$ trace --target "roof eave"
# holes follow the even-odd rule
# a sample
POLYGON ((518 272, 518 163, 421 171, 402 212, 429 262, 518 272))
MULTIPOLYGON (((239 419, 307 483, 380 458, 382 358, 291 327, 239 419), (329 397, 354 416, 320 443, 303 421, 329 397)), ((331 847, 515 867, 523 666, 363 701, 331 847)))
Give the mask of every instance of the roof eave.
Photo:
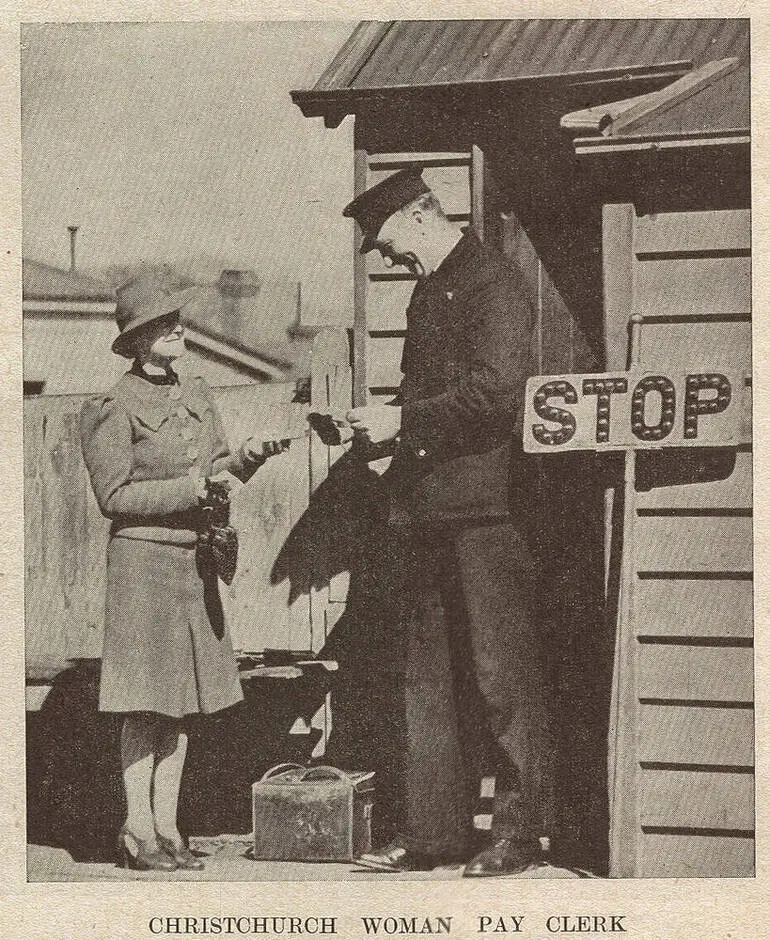
POLYGON ((710 62, 664 87, 653 92, 576 111, 563 115, 560 122, 562 129, 571 134, 587 137, 597 134, 607 137, 623 134, 629 136, 636 127, 650 122, 652 118, 682 103, 736 70, 741 62, 736 56, 710 62))
POLYGON ((663 133, 649 133, 644 135, 611 137, 599 136, 576 138, 573 142, 576 156, 596 156, 629 152, 651 152, 709 146, 736 147, 747 147, 751 144, 750 128, 731 128, 713 129, 684 133, 677 132, 663 133))
POLYGON ((375 88, 357 88, 295 90, 290 92, 292 100, 300 109, 305 117, 323 117, 327 127, 337 127, 347 115, 370 109, 372 104, 419 98, 437 98, 449 96, 466 95, 470 92, 482 96, 523 90, 528 88, 545 89, 625 84, 658 82, 662 85, 682 77, 692 68, 691 60, 678 60, 653 65, 627 66, 609 69, 484 80, 418 85, 400 85, 375 88))
POLYGON ((25 309, 37 311, 44 308, 49 308, 54 312, 61 312, 65 309, 70 309, 76 312, 82 307, 97 308, 99 312, 106 312, 110 314, 115 310, 115 298, 109 294, 84 294, 76 296, 69 296, 64 293, 51 293, 32 291, 23 292, 23 302, 25 309))
POLYGON ((247 346, 232 339, 202 328, 199 323, 185 323, 187 343, 202 350, 218 359, 223 360, 252 372, 266 376, 273 380, 282 380, 292 363, 287 360, 247 346))

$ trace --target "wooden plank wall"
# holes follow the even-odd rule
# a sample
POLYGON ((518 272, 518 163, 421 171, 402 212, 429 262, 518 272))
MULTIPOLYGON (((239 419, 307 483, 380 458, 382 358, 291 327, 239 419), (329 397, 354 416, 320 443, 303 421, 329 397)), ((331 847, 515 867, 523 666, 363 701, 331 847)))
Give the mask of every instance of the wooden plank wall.
MULTIPOLYGON (((390 400, 399 387, 402 376, 400 367, 406 324, 406 311, 415 283, 415 277, 403 268, 387 269, 377 251, 371 251, 363 259, 357 253, 360 237, 356 231, 354 269, 355 291, 355 320, 354 365, 356 403, 360 404, 367 398, 374 402, 390 400)), ((449 217, 462 224, 470 221, 472 158, 471 153, 370 153, 357 145, 355 189, 356 195, 400 169, 418 163, 424 167, 423 178, 435 193, 449 217)))
MULTIPOLYGON (((637 455, 631 536, 624 534, 632 553, 629 622, 619 626, 627 672, 618 672, 613 846, 613 873, 644 877, 752 875, 754 863, 753 646, 752 636, 752 470, 749 449, 686 454, 669 451, 637 455)), ((750 220, 748 210, 664 213, 639 217, 630 207, 606 207, 605 222, 613 221, 622 241, 622 214, 630 221, 630 312, 643 316, 637 364, 646 369, 674 372, 724 369, 742 376, 751 374, 750 220)))
POLYGON ((105 580, 105 551, 108 527, 96 504, 82 459, 79 437, 79 411, 86 396, 47 396, 24 400, 24 492, 26 657, 31 669, 39 662, 77 657, 99 656, 102 641, 105 580))
MULTIPOLYGON (((26 648, 28 672, 34 675, 40 666, 78 657, 98 657, 101 651, 105 584, 105 551, 109 524, 98 510, 81 456, 79 437, 79 412, 86 395, 28 397, 24 403, 25 488, 26 648)), ((320 568, 320 556, 306 553, 300 560, 285 556, 290 534, 310 505, 311 493, 322 483, 342 448, 325 448, 314 436, 294 441, 288 452, 268 461, 238 495, 233 508, 233 520, 240 532, 239 568, 233 584, 222 593, 236 648, 254 652, 269 647, 318 650, 324 644, 328 621, 335 622, 344 606, 346 587, 345 574, 335 573, 332 591, 320 568), (309 559, 317 565, 312 571, 306 566, 309 559)), ((311 380, 312 404, 295 403, 295 383, 238 386, 214 390, 232 444, 251 434, 278 440, 304 431, 308 410, 350 406, 350 386, 347 343, 341 331, 323 331, 316 344, 311 380)))
MULTIPOLYGON (((472 221, 477 231, 491 230, 490 237, 522 271, 535 308, 537 321, 533 343, 533 367, 538 374, 545 372, 589 371, 597 366, 579 325, 565 303, 515 215, 506 213, 499 221, 484 216, 493 211, 494 193, 484 193, 484 156, 477 147, 468 153, 368 153, 360 147, 357 151, 356 193, 404 167, 417 162, 425 166, 423 177, 436 194, 450 218, 462 225, 472 221)), ((377 251, 355 259, 357 317, 354 370, 366 375, 359 394, 368 394, 372 399, 385 401, 393 395, 401 380, 400 362, 406 325, 405 313, 416 280, 406 269, 387 269, 377 251)))
POLYGON ((536 251, 526 231, 515 214, 506 212, 501 219, 500 249, 520 270, 535 313, 535 323, 531 346, 533 374, 557 374, 594 371, 598 368, 583 331, 573 312, 569 309, 536 251))

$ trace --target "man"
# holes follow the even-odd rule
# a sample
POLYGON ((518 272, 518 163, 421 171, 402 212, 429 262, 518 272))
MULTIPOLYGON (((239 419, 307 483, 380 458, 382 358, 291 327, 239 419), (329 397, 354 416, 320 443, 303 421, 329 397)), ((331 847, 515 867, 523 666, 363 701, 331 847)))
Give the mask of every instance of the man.
POLYGON ((523 391, 529 373, 533 312, 518 274, 504 258, 481 244, 471 229, 463 231, 448 219, 418 168, 400 171, 360 195, 343 210, 363 231, 362 254, 377 248, 387 266, 405 265, 418 279, 408 308, 400 393, 395 403, 354 408, 347 416, 359 440, 395 454, 384 480, 389 495, 388 570, 381 575, 403 675, 406 732, 403 812, 396 840, 359 860, 365 867, 395 871, 427 869, 448 861, 467 860, 473 853, 472 820, 484 776, 482 795, 491 796, 491 777, 497 781, 490 842, 465 865, 465 877, 518 873, 537 861, 546 823, 551 751, 543 640, 534 614, 535 568, 526 520, 531 498, 525 477, 520 432, 523 391))

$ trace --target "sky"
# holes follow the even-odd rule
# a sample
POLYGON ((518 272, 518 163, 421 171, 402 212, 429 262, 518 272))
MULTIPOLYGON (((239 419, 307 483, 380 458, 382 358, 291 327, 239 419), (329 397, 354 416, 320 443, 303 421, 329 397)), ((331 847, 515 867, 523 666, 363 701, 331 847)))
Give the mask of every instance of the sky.
POLYGON ((289 90, 311 87, 355 26, 355 22, 274 22, 26 25, 22 37, 23 256, 66 268, 69 263, 68 224, 78 224, 78 266, 91 273, 144 261, 184 264, 207 258, 225 267, 253 267, 262 275, 302 280, 304 296, 329 299, 338 287, 345 304, 351 289, 351 223, 339 214, 352 194, 352 119, 334 131, 324 128, 321 118, 305 119, 289 97, 289 90))

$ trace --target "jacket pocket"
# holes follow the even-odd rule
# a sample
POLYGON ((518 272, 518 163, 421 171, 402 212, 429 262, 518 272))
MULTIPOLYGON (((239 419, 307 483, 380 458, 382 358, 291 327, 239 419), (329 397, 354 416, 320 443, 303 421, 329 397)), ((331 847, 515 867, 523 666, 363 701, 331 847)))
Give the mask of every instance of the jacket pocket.
POLYGON ((191 416, 202 422, 207 414, 212 411, 212 403, 203 397, 193 396, 183 399, 180 403, 187 411, 191 416))
POLYGON ((156 405, 144 402, 136 402, 133 407, 133 413, 140 425, 148 429, 154 431, 158 431, 165 421, 169 420, 169 413, 166 407, 156 405))

